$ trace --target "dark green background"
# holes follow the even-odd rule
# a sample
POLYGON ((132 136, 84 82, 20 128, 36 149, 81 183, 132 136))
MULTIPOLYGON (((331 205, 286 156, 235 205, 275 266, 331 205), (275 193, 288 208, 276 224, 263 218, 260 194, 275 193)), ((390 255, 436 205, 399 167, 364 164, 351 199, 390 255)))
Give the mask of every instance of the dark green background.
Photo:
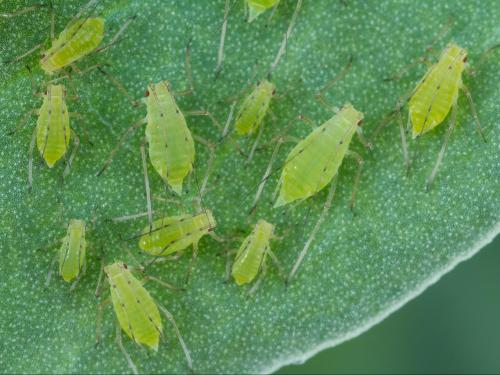
POLYGON ((335 348, 321 352, 302 365, 285 367, 277 373, 444 373, 500 373, 500 235, 495 240, 470 260, 461 264, 453 271, 445 276, 436 284, 381 323, 362 335, 335 348))

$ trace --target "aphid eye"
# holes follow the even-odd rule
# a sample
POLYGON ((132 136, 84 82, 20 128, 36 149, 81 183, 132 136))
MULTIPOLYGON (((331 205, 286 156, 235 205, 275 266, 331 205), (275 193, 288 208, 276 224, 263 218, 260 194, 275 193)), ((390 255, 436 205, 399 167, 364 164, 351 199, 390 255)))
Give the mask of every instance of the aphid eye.
POLYGON ((468 58, 468 56, 466 55, 463 60, 464 63, 466 63, 468 58))
POLYGON ((358 126, 361 126, 364 120, 365 119, 360 119, 357 123, 358 126))
POLYGON ((276 92, 276 89, 273 89, 272 94, 274 96, 276 92))
POLYGON ((150 95, 149 90, 146 90, 145 97, 148 97, 150 95))
POLYGON ((123 263, 123 267, 126 269, 128 269, 128 268, 127 264, 123 263))

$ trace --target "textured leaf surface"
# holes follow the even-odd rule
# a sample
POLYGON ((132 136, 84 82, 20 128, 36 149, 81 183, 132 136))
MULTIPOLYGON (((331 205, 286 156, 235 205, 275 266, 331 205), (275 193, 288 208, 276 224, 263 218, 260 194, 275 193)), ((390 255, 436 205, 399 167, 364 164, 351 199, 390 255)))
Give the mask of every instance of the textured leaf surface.
MULTIPOLYGON (((208 237, 200 242, 201 251, 188 291, 173 293, 148 283, 151 294, 174 314, 193 356, 195 372, 267 372, 363 331, 422 290, 459 261, 471 255, 497 233, 499 208, 498 137, 500 60, 497 52, 481 66, 474 77, 464 78, 474 96, 489 143, 482 144, 464 97, 459 98, 458 124, 434 189, 424 193, 424 182, 441 145, 445 125, 410 145, 415 164, 410 178, 405 178, 397 125, 391 124, 381 135, 373 152, 367 152, 355 140, 352 146, 366 161, 354 216, 348 206, 356 166, 349 160, 342 166, 334 204, 294 282, 286 291, 274 267, 255 297, 247 298, 246 290, 224 282, 225 258, 217 255, 223 247, 208 237)), ((107 219, 146 210, 139 147, 143 133, 138 131, 103 176, 94 176, 125 127, 144 116, 144 108, 134 109, 104 78, 95 73, 73 79, 81 99, 68 105, 83 116, 72 123, 83 142, 70 176, 61 185, 62 163, 49 171, 35 154, 35 183, 31 194, 26 186, 29 143, 35 120, 13 136, 4 135, 28 109, 40 106, 40 100, 31 96, 29 79, 22 63, 0 67, 1 160, 0 181, 1 268, 0 291, 0 368, 5 372, 128 372, 127 364, 114 342, 114 320, 112 310, 106 310, 101 346, 94 348, 97 301, 93 294, 99 270, 98 253, 102 247, 107 262, 115 260, 133 261, 118 240, 141 230, 146 221, 113 224, 107 219), (88 238, 90 253, 87 273, 74 293, 56 276, 47 290, 42 287, 53 252, 35 250, 63 236, 68 218, 90 219, 96 210, 96 228, 88 238)), ((385 114, 425 71, 425 67, 417 68, 398 82, 386 83, 382 80, 419 55, 451 16, 455 27, 436 47, 440 50, 451 38, 468 50, 472 66, 482 52, 500 40, 498 1, 457 1, 418 3, 408 1, 320 1, 306 1, 284 58, 272 77, 282 97, 272 103, 273 116, 267 116, 266 140, 280 134, 291 120, 290 135, 303 137, 310 129, 293 119, 303 113, 319 124, 330 116, 313 98, 315 92, 339 71, 352 54, 355 61, 349 74, 328 93, 328 100, 338 106, 348 101, 365 113, 364 130, 369 137, 385 114)), ((225 66, 220 80, 213 81, 224 1, 104 1, 99 7, 106 19, 110 36, 131 15, 138 15, 122 42, 105 53, 83 61, 82 67, 99 61, 113 64, 109 70, 124 82, 135 98, 143 95, 147 82, 169 79, 178 90, 186 85, 183 66, 185 44, 193 36, 192 59, 196 96, 178 99, 182 110, 208 108, 222 123, 230 111, 227 99, 240 91, 250 80, 261 78, 276 54, 295 5, 285 0, 268 26, 266 13, 249 25, 243 22, 243 2, 238 1, 231 13, 228 26, 225 66)), ((248 166, 228 143, 220 148, 205 205, 212 208, 219 223, 218 233, 225 236, 248 227, 247 211, 272 149, 261 150, 248 166)), ((286 234, 284 240, 273 245, 276 254, 289 269, 320 212, 327 191, 291 210, 271 210, 269 202, 278 176, 272 176, 257 215, 278 225, 278 232, 286 234)), ((44 39, 50 28, 46 10, 0 21, 1 59, 18 55, 44 39)), ((156 354, 139 349, 125 336, 124 343, 141 372, 184 372, 186 367, 180 347, 169 326, 156 354)), ((179 261, 152 267, 151 274, 181 285, 189 256, 179 261)), ((220 133, 207 118, 187 118, 193 133, 215 141, 220 133)), ((79 2, 56 2, 57 31, 61 30, 83 3, 79 2)), ((202 179, 208 154, 202 147, 197 147, 196 177, 202 179)), ((165 190, 158 176, 150 169, 153 193, 165 197, 165 190)), ((177 213, 179 208, 154 201, 158 212, 177 213)), ((21 6, 23 2, 6 1, 0 6, 7 11, 21 6)), ((141 260, 135 241, 125 245, 141 260)), ((282 162, 292 145, 286 144, 279 157, 282 162)), ((33 71, 39 83, 44 79, 39 67, 33 71)), ((26 62, 36 67, 35 57, 26 62)), ((193 178, 190 191, 196 191, 193 178)), ((190 197, 184 202, 190 210, 190 197)))

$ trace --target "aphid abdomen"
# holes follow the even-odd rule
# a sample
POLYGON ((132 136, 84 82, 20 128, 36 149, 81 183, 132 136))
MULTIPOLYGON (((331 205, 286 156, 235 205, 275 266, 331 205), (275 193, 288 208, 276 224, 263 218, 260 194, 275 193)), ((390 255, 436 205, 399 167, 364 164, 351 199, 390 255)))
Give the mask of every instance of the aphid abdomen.
POLYGON ((59 251, 59 270, 60 274, 65 281, 68 282, 76 278, 80 273, 85 261, 86 246, 85 235, 85 221, 73 219, 69 223, 66 236, 64 237, 62 245, 59 251))
POLYGON ((104 268, 110 284, 111 297, 114 309, 120 326, 132 340, 139 344, 144 344, 157 352, 160 337, 162 330, 162 325, 160 315, 157 306, 147 290, 143 287, 140 281, 135 278, 125 264, 121 263, 115 263, 104 268))
POLYGON ((284 205, 299 199, 303 200, 317 193, 329 183, 336 174, 349 147, 350 142, 358 124, 362 120, 363 115, 348 103, 334 116, 307 136, 294 147, 285 161, 280 181, 281 181, 280 194, 276 202, 275 207, 284 205))
POLYGON ((183 179, 190 174, 192 170, 195 156, 194 140, 193 139, 184 117, 177 105, 173 96, 168 90, 166 82, 161 82, 155 85, 150 85, 150 95, 147 100, 147 114, 148 118, 146 130, 146 138, 149 145, 149 154, 151 162, 158 173, 179 196, 182 192, 183 179))
POLYGON ((437 64, 432 67, 430 71, 419 85, 416 90, 409 103, 409 109, 412 123, 413 137, 414 138, 432 129, 442 123, 450 111, 451 107, 456 103, 458 96, 458 91, 462 84, 461 76, 465 66, 464 60, 466 56, 466 51, 457 46, 452 44, 446 48, 437 64))
POLYGON ((206 210, 198 215, 185 215, 162 218, 153 222, 153 226, 151 232, 149 226, 143 229, 143 234, 139 242, 139 247, 144 251, 154 256, 166 256, 175 252, 181 251, 197 242, 202 237, 215 227, 216 224, 211 212, 206 210))
POLYGON ((42 106, 39 111, 39 116, 37 121, 36 136, 37 148, 49 167, 53 167, 56 162, 66 153, 70 139, 70 130, 68 110, 65 101, 65 95, 63 86, 59 85, 49 85, 45 94, 42 106))
POLYGON ((251 234, 245 238, 236 255, 236 259, 232 268, 232 275, 237 285, 241 285, 252 282, 258 273, 264 259, 274 228, 274 226, 264 220, 259 220, 251 234))
POLYGON ((51 48, 45 52, 43 57, 40 62, 42 69, 49 74, 51 74, 65 67, 87 55, 97 48, 103 39, 104 33, 104 18, 85 18, 77 21, 62 31, 58 38, 52 44, 51 48))
POLYGON ((245 135, 255 133, 261 124, 266 114, 275 91, 275 85, 266 80, 261 81, 250 95, 246 97, 242 105, 236 118, 236 130, 239 135, 245 135))

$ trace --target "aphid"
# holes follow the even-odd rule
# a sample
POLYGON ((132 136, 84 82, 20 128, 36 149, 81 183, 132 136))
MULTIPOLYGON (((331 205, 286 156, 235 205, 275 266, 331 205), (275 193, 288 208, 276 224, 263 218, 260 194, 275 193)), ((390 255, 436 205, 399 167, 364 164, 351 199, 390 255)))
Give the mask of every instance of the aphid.
MULTIPOLYGON (((175 216, 166 216, 152 222, 142 230, 140 234, 129 239, 139 238, 139 248, 146 253, 155 257, 148 263, 151 264, 159 260, 160 257, 165 257, 174 254, 176 258, 184 253, 186 249, 192 246, 193 252, 186 276, 185 282, 188 283, 191 273, 193 265, 197 258, 198 250, 198 243, 203 236, 208 235, 219 242, 224 241, 213 232, 217 224, 211 211, 200 207, 198 213, 194 214, 186 214, 175 216)), ((148 200, 148 211, 151 212, 150 202, 148 200)), ((136 217, 135 214, 130 217, 136 217)))
POLYGON ((74 148, 63 173, 63 178, 69 173, 72 162, 78 148, 79 143, 79 139, 75 132, 70 128, 70 115, 72 115, 68 110, 66 103, 67 92, 63 85, 59 85, 49 84, 44 94, 39 94, 35 93, 36 96, 43 96, 43 102, 40 109, 32 109, 26 115, 21 118, 19 123, 13 131, 8 134, 12 134, 21 128, 29 119, 31 115, 38 115, 37 124, 34 130, 29 151, 28 185, 31 189, 33 179, 32 177, 33 151, 35 142, 41 156, 45 161, 48 167, 51 168, 64 156, 65 156, 69 146, 71 135, 75 137, 75 143, 74 148))
POLYGON ((66 282, 74 281, 70 289, 70 292, 75 288, 86 269, 86 248, 87 244, 85 239, 86 229, 85 220, 71 219, 68 225, 65 237, 61 240, 62 244, 58 250, 57 255, 52 262, 49 271, 46 282, 46 287, 49 285, 51 277, 54 262, 58 259, 59 263, 59 273, 66 282))
MULTIPOLYGON (((51 23, 51 47, 41 53, 40 65, 43 70, 48 74, 58 73, 68 66, 72 66, 76 72, 82 72, 76 67, 75 63, 91 53, 101 52, 117 42, 119 37, 129 25, 135 17, 129 18, 114 36, 108 44, 99 48, 105 33, 104 27, 105 21, 103 17, 89 17, 81 18, 84 12, 95 4, 99 0, 90 0, 73 18, 59 35, 56 39, 54 36, 54 28, 55 18, 52 7, 50 6, 52 12, 51 23)), ((40 43, 22 55, 17 57, 10 62, 18 61, 34 52, 42 47, 44 43, 40 43)), ((99 66, 98 64, 92 68, 99 66)))
MULTIPOLYGON (((470 91, 462 80, 462 74, 468 70, 467 57, 467 51, 451 41, 442 52, 437 63, 431 66, 409 95, 399 101, 398 106, 393 113, 397 115, 403 147, 403 154, 407 171, 409 170, 410 162, 403 123, 400 111, 404 104, 408 101, 409 111, 407 128, 411 125, 413 139, 417 138, 433 129, 442 123, 451 111, 448 129, 444 138, 443 143, 432 171, 426 182, 426 189, 430 188, 436 176, 445 154, 449 139, 456 124, 457 103, 459 91, 463 91, 468 99, 477 128, 482 138, 486 142, 470 91)), ((484 53, 481 63, 485 55, 498 46, 494 46, 484 53)), ((389 122, 385 121, 374 134, 389 122)))
POLYGON ((240 135, 247 135, 256 133, 260 126, 268 110, 270 102, 276 91, 276 88, 274 84, 266 80, 262 80, 257 85, 253 92, 245 98, 237 115, 235 124, 236 132, 240 135))
MULTIPOLYGON (((146 117, 133 124, 122 136, 118 144, 112 151, 101 169, 97 172, 98 176, 108 167, 117 151, 129 136, 139 127, 146 124, 146 129, 145 133, 149 156, 152 165, 167 185, 178 195, 182 195, 183 183, 184 179, 192 172, 195 158, 195 152, 194 139, 209 148, 213 155, 214 147, 211 143, 198 136, 193 137, 186 123, 184 115, 176 104, 175 96, 192 94, 193 89, 189 57, 189 43, 186 49, 186 68, 189 84, 188 89, 180 92, 173 92, 170 84, 167 80, 149 84, 144 100, 147 110, 146 117)), ((206 111, 199 110, 195 111, 183 112, 187 115, 195 115, 208 116, 216 126, 221 127, 212 114, 206 111)), ((125 90, 121 85, 120 90, 125 90)))
POLYGON ((231 268, 231 274, 238 286, 252 282, 260 271, 262 271, 258 280, 249 292, 251 294, 255 292, 265 276, 267 272, 266 258, 268 254, 281 272, 281 265, 277 258, 271 250, 270 242, 274 237, 274 226, 261 218, 256 224, 251 233, 243 241, 236 254, 234 262, 231 268))
POLYGON ((189 214, 175 216, 165 217, 154 221, 152 227, 149 226, 145 227, 140 236, 139 247, 145 252, 153 256, 166 256, 176 252, 180 252, 193 245, 194 252, 197 252, 199 240, 204 236, 211 233, 216 228, 216 222, 211 211, 205 208, 202 212, 193 215, 189 214))
MULTIPOLYGON (((189 368, 192 369, 192 361, 186 345, 182 337, 172 314, 164 307, 153 299, 143 285, 147 280, 153 280, 164 286, 175 289, 176 288, 153 277, 147 276, 144 281, 138 280, 131 272, 132 268, 121 262, 116 262, 101 269, 101 276, 103 271, 110 288, 111 301, 109 298, 100 303, 98 311, 97 332, 97 344, 100 340, 100 327, 104 306, 112 302, 117 320, 116 341, 120 349, 127 360, 129 366, 134 373, 138 373, 136 366, 122 344, 121 335, 121 329, 137 344, 146 346, 157 352, 160 338, 163 334, 163 329, 160 312, 171 322, 185 355, 189 368)), ((101 277, 100 275, 96 294, 99 294, 101 277)))

